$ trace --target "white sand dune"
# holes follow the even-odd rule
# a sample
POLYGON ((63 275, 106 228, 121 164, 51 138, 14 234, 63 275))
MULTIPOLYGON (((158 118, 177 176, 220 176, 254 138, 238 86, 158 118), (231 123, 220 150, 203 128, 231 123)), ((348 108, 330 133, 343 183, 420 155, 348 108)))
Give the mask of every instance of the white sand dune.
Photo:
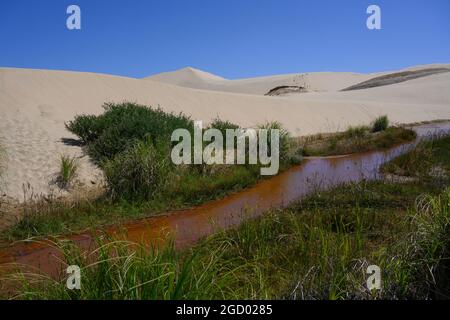
MULTIPOLYGON (((355 91, 339 92, 343 88, 367 80, 375 75, 364 75, 348 73, 311 73, 296 81, 301 85, 304 80, 313 92, 276 97, 263 96, 265 92, 278 85, 290 85, 298 75, 289 75, 239 80, 226 80, 210 74, 186 68, 177 81, 176 74, 167 74, 144 79, 136 79, 89 73, 4 68, 0 70, 0 143, 5 149, 4 166, 5 194, 17 199, 23 199, 22 183, 29 183, 35 193, 48 193, 53 189, 49 184, 58 169, 60 155, 83 156, 81 147, 63 144, 61 138, 76 138, 65 129, 64 122, 72 119, 77 114, 98 114, 102 112, 102 104, 107 101, 113 102, 132 101, 152 106, 159 106, 168 111, 183 112, 195 119, 207 122, 218 116, 235 122, 243 126, 250 126, 267 121, 278 120, 293 134, 297 135, 344 130, 350 125, 367 124, 379 115, 387 114, 393 122, 404 123, 450 118, 450 73, 439 74, 387 86, 355 91), (186 88, 187 83, 197 88, 186 88)), ((89 160, 87 156, 80 159, 79 179, 87 185, 100 179, 101 173, 89 160)))
POLYGON ((234 80, 229 80, 189 67, 176 71, 163 73, 145 78, 146 79, 189 88, 216 91, 257 95, 264 95, 272 89, 279 86, 301 86, 306 88, 310 91, 338 91, 344 88, 370 79, 374 75, 342 72, 331 72, 303 73, 253 78, 234 80))
MULTIPOLYGON (((189 88, 206 90, 259 95, 263 95, 267 93, 272 89, 281 86, 301 86, 312 92, 337 91, 368 80, 372 78, 393 73, 398 71, 390 71, 367 74, 344 72, 326 72, 302 73, 253 78, 233 80, 229 80, 191 67, 187 67, 176 71, 162 73, 147 77, 146 79, 189 88)), ((450 68, 449 64, 430 64, 410 67, 400 71, 413 71, 432 68, 450 68)))

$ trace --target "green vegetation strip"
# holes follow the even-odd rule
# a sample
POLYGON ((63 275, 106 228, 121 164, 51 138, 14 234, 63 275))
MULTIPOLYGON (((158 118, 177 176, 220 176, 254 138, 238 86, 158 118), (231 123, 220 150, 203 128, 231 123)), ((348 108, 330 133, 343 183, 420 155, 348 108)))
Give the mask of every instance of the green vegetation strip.
MULTIPOLYGON (((169 157, 172 149, 171 134, 176 129, 184 128, 192 132, 194 128, 193 120, 182 114, 173 114, 132 103, 104 104, 105 112, 99 116, 81 115, 66 124, 67 128, 79 137, 91 157, 104 171, 107 184, 107 193, 101 198, 91 202, 84 200, 68 203, 61 201, 36 201, 25 206, 22 220, 11 228, 2 233, 0 237, 7 241, 82 231, 89 228, 98 228, 106 224, 114 224, 166 211, 194 206, 250 186, 263 178, 260 174, 260 164, 250 165, 174 165, 169 157)), ((272 122, 260 125, 264 129, 280 129, 280 171, 301 162, 301 152, 280 123, 272 122)), ((68 187, 77 172, 77 161, 68 157, 61 157, 59 182, 62 187, 68 187)), ((228 129, 235 129, 240 127, 228 121, 215 119, 208 128, 215 128, 223 132, 228 129)))
POLYGON ((370 151, 387 149, 400 144, 412 141, 416 138, 416 133, 412 130, 400 127, 389 127, 387 117, 383 116, 375 120, 371 127, 365 126, 350 127, 345 132, 333 134, 319 134, 300 138, 298 142, 301 146, 304 156, 328 156, 350 154, 370 151))
MULTIPOLYGON (((73 233, 145 217, 164 212, 198 205, 207 201, 223 197, 232 192, 241 190, 255 183, 262 178, 260 174, 260 165, 206 165, 174 166, 169 158, 171 148, 170 135, 174 129, 183 128, 193 131, 193 123, 190 118, 182 114, 177 115, 133 103, 105 104, 105 112, 100 116, 82 115, 67 123, 67 128, 75 134, 84 142, 86 150, 105 172, 108 187, 107 194, 93 201, 81 200, 69 203, 62 201, 35 201, 24 206, 21 221, 0 234, 0 238, 5 242, 24 239, 73 233)), ((375 120, 371 127, 359 127, 349 128, 346 132, 328 137, 318 137, 301 141, 293 137, 276 121, 259 126, 266 129, 277 129, 281 131, 280 161, 281 171, 302 161, 302 155, 320 155, 343 154, 390 147, 395 144, 415 139, 415 132, 406 129, 388 127, 389 123, 387 117, 383 116, 375 120)), ((67 157, 61 157, 59 184, 63 187, 70 187, 71 181, 77 172, 77 160, 67 157)), ((224 132, 228 129, 235 129, 240 127, 228 121, 216 119, 208 126, 224 132)))
MULTIPOLYGON (((421 143, 418 148, 428 148, 432 156, 423 171, 413 172, 418 181, 405 183, 369 182, 340 186, 331 191, 318 193, 284 210, 275 210, 258 219, 246 222, 236 229, 211 236, 187 251, 177 252, 170 244, 165 250, 150 250, 125 243, 104 244, 92 257, 84 257, 70 244, 62 243, 67 263, 82 266, 82 289, 71 291, 66 289, 65 282, 56 282, 37 276, 35 281, 18 281, 23 287, 17 290, 18 297, 33 299, 237 299, 407 299, 419 299, 448 297, 449 270, 450 212, 449 163, 450 138, 440 138, 434 141, 421 143), (382 290, 368 291, 365 286, 367 277, 366 268, 370 265, 378 265, 382 272, 382 290), (444 168, 439 178, 433 173, 434 167, 444 168)), ((399 159, 392 162, 406 172, 408 161, 399 159)), ((413 150, 406 158, 415 156, 413 150)))

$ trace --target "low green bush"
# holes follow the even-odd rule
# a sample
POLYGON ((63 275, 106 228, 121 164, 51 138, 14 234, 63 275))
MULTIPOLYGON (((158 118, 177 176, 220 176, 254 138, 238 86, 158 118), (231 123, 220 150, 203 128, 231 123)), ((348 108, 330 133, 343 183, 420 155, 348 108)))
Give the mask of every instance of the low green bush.
POLYGON ((97 161, 101 161, 105 159, 111 159, 117 154, 125 150, 136 142, 145 138, 151 139, 154 143, 161 138, 166 138, 168 142, 172 133, 175 129, 182 128, 193 130, 193 121, 188 117, 182 114, 176 114, 164 112, 161 108, 153 109, 146 106, 128 102, 118 104, 106 103, 103 107, 105 112, 99 116, 81 115, 66 124, 67 129, 78 136, 80 139, 88 145, 89 154, 97 161))
POLYGON ((376 119, 375 120, 372 125, 372 132, 379 132, 383 131, 387 129, 389 125, 389 120, 387 116, 385 115, 383 116, 381 116, 376 119))
POLYGON ((241 127, 240 126, 229 121, 224 121, 217 117, 210 123, 209 128, 212 128, 220 130, 224 136, 225 137, 227 128, 228 129, 238 129, 241 127))
POLYGON ((75 120, 66 123, 66 128, 80 138, 82 142, 86 144, 94 141, 98 138, 102 131, 100 122, 96 116, 92 115, 80 115, 75 117, 75 120))

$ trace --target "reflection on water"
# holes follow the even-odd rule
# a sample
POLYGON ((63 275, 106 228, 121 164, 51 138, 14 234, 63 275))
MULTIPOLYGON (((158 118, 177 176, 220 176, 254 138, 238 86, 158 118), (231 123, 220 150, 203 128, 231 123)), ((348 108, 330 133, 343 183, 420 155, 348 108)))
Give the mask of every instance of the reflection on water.
MULTIPOLYGON (((238 225, 245 219, 258 216, 271 208, 282 208, 317 190, 323 190, 343 183, 379 179, 379 167, 384 163, 409 150, 418 141, 399 146, 386 151, 364 153, 340 157, 307 159, 302 164, 240 192, 231 195, 221 200, 213 201, 189 210, 178 211, 162 216, 152 217, 127 224, 119 229, 112 227, 106 230, 108 234, 136 242, 143 242, 147 244, 157 245, 163 242, 169 236, 173 238, 177 247, 182 248, 193 244, 201 238, 211 234, 218 229, 222 230, 238 225)), ((43 272, 54 274, 61 269, 58 250, 45 243, 30 243, 28 244, 17 244, 0 252, 0 264, 12 262, 36 267, 43 272)), ((418 134, 418 140, 425 138, 430 135, 442 132, 446 133, 450 132, 450 122, 431 125, 423 125, 414 128, 418 134)), ((80 234, 69 238, 86 250, 92 250, 95 246, 91 234, 80 234)))

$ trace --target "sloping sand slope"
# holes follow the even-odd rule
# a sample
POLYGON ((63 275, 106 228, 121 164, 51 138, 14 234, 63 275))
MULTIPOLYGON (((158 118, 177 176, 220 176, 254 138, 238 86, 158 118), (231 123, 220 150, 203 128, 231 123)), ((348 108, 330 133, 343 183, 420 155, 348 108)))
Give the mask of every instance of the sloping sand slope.
POLYGON ((450 68, 431 68, 427 69, 424 69, 412 71, 406 71, 379 76, 349 87, 342 90, 343 91, 359 90, 389 85, 412 80, 415 79, 432 75, 446 72, 450 72, 450 68))
MULTIPOLYGON (((106 101, 118 102, 128 100, 154 106, 160 106, 168 111, 183 112, 198 120, 209 121, 217 116, 236 122, 246 127, 267 121, 277 120, 281 122, 295 135, 344 130, 349 125, 368 123, 380 114, 387 114, 392 121, 403 123, 450 118, 450 73, 440 74, 382 87, 364 90, 337 92, 343 88, 360 81, 368 75, 361 76, 348 74, 311 74, 310 83, 317 78, 317 85, 332 91, 304 93, 282 97, 270 97, 249 94, 251 90, 262 92, 268 84, 272 85, 284 76, 252 80, 250 85, 240 87, 246 94, 209 91, 182 87, 146 79, 142 80, 97 74, 56 71, 46 71, 22 69, 0 69, 0 144, 6 149, 5 166, 6 195, 19 199, 23 198, 22 184, 29 182, 35 193, 48 193, 51 189, 49 183, 57 172, 60 154, 83 156, 80 147, 67 145, 62 142, 62 138, 75 138, 64 128, 64 122, 72 119, 78 113, 98 114, 102 112, 101 105, 106 101)), ((87 185, 98 179, 100 172, 86 157, 81 158, 79 179, 87 185)), ((210 81, 222 81, 213 76, 210 81)))

